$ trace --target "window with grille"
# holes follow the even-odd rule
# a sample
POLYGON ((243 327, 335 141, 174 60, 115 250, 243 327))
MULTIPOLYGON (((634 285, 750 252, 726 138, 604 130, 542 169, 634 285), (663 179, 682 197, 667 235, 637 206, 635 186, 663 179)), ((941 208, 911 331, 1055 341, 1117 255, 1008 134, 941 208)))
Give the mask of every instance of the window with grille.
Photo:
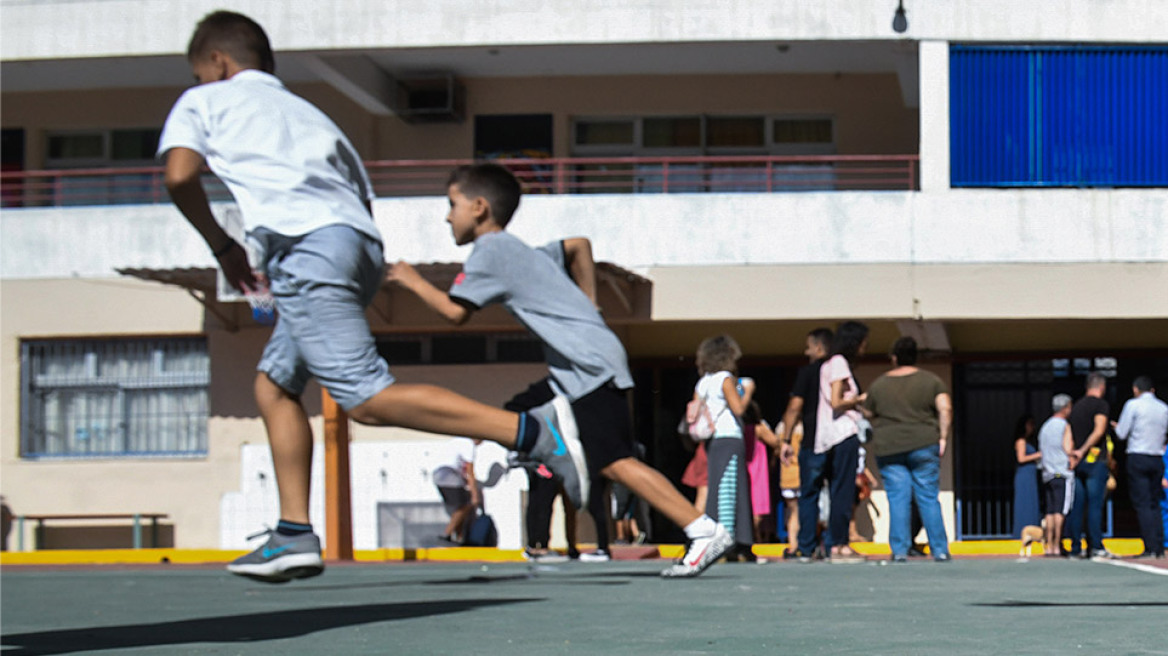
POLYGON ((210 365, 205 338, 169 338, 159 339, 24 341, 21 346, 21 456, 28 458, 57 457, 198 456, 207 453, 208 394, 210 365))

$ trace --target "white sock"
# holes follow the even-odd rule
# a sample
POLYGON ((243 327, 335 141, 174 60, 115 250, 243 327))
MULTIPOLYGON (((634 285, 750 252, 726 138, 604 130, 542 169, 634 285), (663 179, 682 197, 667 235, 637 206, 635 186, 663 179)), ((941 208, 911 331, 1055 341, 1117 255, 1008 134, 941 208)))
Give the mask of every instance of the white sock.
POLYGON ((685 535, 691 540, 703 537, 707 537, 715 533, 717 526, 716 522, 706 514, 703 514, 685 527, 684 526, 685 535))

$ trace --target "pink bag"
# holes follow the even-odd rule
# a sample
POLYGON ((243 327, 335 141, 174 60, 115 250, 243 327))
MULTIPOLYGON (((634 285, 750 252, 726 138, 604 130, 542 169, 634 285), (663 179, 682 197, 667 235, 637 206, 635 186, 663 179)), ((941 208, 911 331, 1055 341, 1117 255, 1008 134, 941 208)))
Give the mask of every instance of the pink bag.
POLYGON ((687 405, 685 419, 685 432, 693 439, 698 442, 706 441, 714 435, 715 429, 714 420, 704 400, 700 399, 693 399, 687 405))

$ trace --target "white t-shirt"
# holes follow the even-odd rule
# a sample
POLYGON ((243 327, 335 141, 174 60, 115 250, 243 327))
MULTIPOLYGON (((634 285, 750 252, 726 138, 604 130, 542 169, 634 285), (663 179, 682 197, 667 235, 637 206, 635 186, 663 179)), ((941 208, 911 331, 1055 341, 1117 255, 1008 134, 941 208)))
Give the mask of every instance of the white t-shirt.
POLYGON ((256 70, 243 70, 227 80, 195 86, 183 93, 168 116, 159 141, 158 157, 179 146, 199 153, 237 201, 247 233, 261 227, 286 236, 300 236, 329 225, 348 225, 380 242, 382 238, 364 203, 373 198, 372 186, 355 148, 329 117, 309 102, 289 92, 275 76, 256 70))
POLYGON ((721 371, 704 375, 698 382, 695 388, 698 397, 704 401, 714 421, 715 429, 714 437, 735 437, 742 438, 743 434, 740 422, 729 408, 723 390, 723 380, 733 377, 729 371, 721 371))
POLYGON ((860 414, 855 410, 849 410, 837 413, 831 407, 831 388, 834 381, 845 381, 843 396, 844 400, 856 398, 858 387, 847 361, 842 355, 834 355, 821 366, 820 373, 820 396, 817 409, 817 422, 814 449, 816 454, 824 453, 832 447, 859 432, 858 421, 860 414))
POLYGON ((440 455, 442 464, 435 468, 432 474, 433 483, 439 487, 466 487, 465 464, 473 464, 475 456, 475 445, 473 439, 461 437, 450 438, 441 448, 440 455))

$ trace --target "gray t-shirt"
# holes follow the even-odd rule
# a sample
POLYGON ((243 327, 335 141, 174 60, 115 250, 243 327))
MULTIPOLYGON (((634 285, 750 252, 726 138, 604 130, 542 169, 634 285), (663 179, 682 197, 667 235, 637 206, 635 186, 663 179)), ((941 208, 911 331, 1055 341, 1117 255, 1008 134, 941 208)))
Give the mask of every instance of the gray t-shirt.
POLYGON ((570 400, 575 401, 611 381, 620 389, 633 388, 623 345, 605 323, 591 302, 566 272, 562 241, 555 241, 536 250, 509 233, 500 231, 482 235, 475 240, 474 249, 448 293, 453 299, 481 308, 493 303, 501 303, 521 323, 542 341, 552 380, 570 400))
POLYGON ((1041 461, 1042 477, 1044 481, 1051 481, 1057 476, 1069 479, 1072 475, 1069 465, 1068 456, 1063 447, 1063 437, 1067 422, 1064 418, 1052 417, 1044 422, 1038 433, 1038 444, 1041 455, 1041 461))

